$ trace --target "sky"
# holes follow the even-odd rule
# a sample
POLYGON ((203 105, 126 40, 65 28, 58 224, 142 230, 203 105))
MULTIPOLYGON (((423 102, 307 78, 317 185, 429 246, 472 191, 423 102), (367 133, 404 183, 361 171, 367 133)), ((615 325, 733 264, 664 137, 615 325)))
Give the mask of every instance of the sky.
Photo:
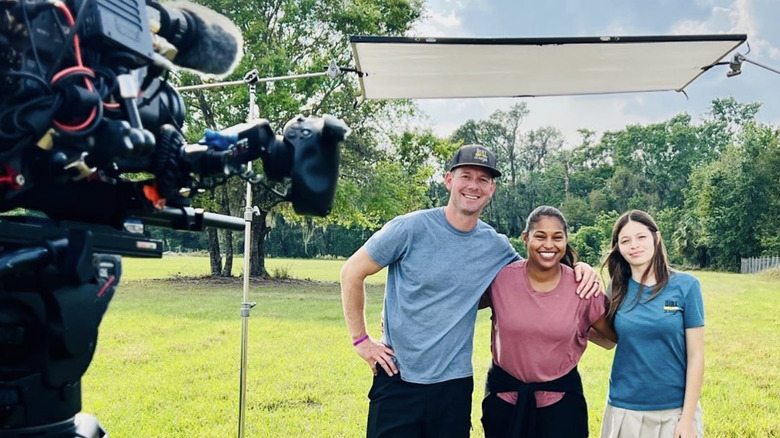
MULTIPOLYGON (((408 36, 485 38, 579 37, 669 35, 746 34, 749 47, 743 44, 723 60, 730 60, 734 53, 743 54, 749 59, 780 71, 780 0, 547 0, 543 1, 513 0, 427 0, 425 17, 408 36)), ((729 66, 718 66, 704 73, 685 89, 686 95, 673 91, 587 96, 564 96, 531 98, 439 99, 417 99, 417 104, 428 117, 423 124, 441 136, 447 136, 469 119, 482 120, 498 109, 508 110, 515 102, 525 101, 530 111, 521 128, 530 130, 545 126, 554 126, 562 131, 569 147, 581 143, 577 128, 593 129, 599 137, 603 132, 619 130, 630 124, 649 124, 667 120, 676 114, 688 113, 696 122, 705 117, 712 99, 732 96, 741 103, 762 102, 762 107, 757 117, 760 121, 780 126, 780 75, 748 63, 743 63, 741 75, 729 78, 725 75, 729 66)))

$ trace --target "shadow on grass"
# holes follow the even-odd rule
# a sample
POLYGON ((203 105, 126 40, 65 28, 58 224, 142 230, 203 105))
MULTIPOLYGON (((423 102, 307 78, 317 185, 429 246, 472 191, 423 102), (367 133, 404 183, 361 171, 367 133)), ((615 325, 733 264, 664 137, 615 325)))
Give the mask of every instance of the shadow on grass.
POLYGON ((299 399, 288 399, 254 404, 249 406, 249 410, 271 411, 295 409, 319 407, 323 405, 321 401, 308 396, 304 397, 299 399))

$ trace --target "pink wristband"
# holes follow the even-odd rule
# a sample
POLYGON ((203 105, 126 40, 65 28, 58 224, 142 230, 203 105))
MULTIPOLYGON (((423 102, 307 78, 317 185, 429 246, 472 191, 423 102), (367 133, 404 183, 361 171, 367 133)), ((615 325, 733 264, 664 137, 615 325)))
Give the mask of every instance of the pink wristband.
POLYGON ((359 344, 363 342, 369 338, 369 336, 370 335, 366 334, 365 335, 361 337, 353 342, 353 346, 357 346, 359 344))

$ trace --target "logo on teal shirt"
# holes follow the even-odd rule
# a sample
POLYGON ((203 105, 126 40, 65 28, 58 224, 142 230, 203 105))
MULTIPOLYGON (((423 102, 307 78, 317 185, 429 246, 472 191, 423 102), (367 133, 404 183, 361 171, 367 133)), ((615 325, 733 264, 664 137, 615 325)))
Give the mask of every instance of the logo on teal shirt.
POLYGON ((665 314, 666 313, 674 313, 678 311, 681 312, 683 311, 683 308, 679 306, 678 305, 677 301, 673 300, 665 300, 663 309, 665 314))

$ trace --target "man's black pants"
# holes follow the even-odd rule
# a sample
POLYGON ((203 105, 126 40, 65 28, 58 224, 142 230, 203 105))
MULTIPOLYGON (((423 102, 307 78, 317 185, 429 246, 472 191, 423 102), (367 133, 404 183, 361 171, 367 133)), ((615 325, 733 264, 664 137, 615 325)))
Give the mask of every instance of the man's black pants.
POLYGON ((469 377, 431 384, 418 384, 406 382, 400 379, 400 374, 391 377, 387 375, 381 367, 377 367, 379 373, 374 378, 372 387, 368 395, 370 400, 367 429, 367 438, 431 438, 435 437, 448 438, 469 438, 471 425, 471 410, 473 386, 473 378, 469 377))

